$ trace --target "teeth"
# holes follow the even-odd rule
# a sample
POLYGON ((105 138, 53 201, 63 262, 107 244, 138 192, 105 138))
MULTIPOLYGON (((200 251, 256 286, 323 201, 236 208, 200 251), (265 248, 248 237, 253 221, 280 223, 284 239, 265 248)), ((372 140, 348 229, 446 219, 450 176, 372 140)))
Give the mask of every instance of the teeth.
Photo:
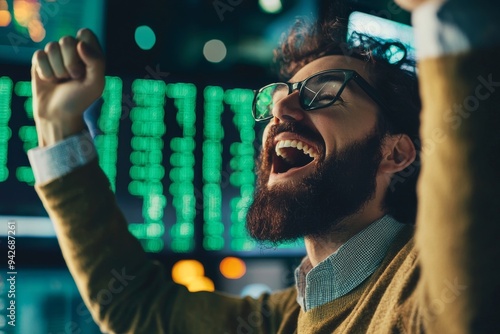
POLYGON ((279 141, 276 146, 275 149, 276 154, 286 159, 286 155, 284 150, 281 149, 283 148, 292 147, 297 149, 303 151, 303 153, 308 155, 312 158, 314 159, 318 156, 317 155, 313 147, 310 147, 306 144, 300 141, 296 140, 286 140, 282 141, 279 141))

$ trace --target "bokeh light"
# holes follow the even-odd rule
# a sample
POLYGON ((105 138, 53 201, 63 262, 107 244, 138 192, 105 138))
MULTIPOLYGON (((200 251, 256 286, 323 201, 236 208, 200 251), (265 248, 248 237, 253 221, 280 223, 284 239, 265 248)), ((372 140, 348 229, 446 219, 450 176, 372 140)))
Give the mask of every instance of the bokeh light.
POLYGON ((205 271, 204 267, 200 261, 194 260, 181 260, 174 264, 172 271, 172 277, 173 281, 179 284, 186 285, 186 286, 192 281, 204 276, 205 271))
POLYGON ((229 279, 238 279, 242 277, 246 272, 246 266, 244 261, 238 258, 234 257, 225 257, 221 262, 219 267, 222 275, 229 279))
POLYGON ((203 50, 203 54, 208 61, 214 63, 218 63, 222 61, 226 56, 227 54, 227 50, 225 45, 222 41, 215 39, 213 39, 205 43, 203 50))
POLYGON ((150 50, 155 45, 156 41, 156 36, 153 30, 148 26, 144 25, 136 28, 135 33, 135 40, 137 44, 141 49, 146 50, 150 50))
POLYGON ((267 13, 272 13, 270 14, 279 13, 282 9, 282 5, 281 0, 259 0, 259 5, 262 10, 267 13))
POLYGON ((240 294, 241 297, 249 296, 253 298, 257 298, 264 293, 268 293, 272 292, 271 288, 267 285, 258 283, 253 283, 255 284, 250 284, 245 286, 242 290, 240 294))
POLYGON ((189 282, 186 286, 190 292, 205 291, 214 291, 215 289, 214 283, 210 278, 206 277, 196 277, 196 278, 189 282))
POLYGON ((6 10, 0 10, 0 27, 4 27, 8 26, 11 22, 12 19, 11 16, 10 12, 6 10))

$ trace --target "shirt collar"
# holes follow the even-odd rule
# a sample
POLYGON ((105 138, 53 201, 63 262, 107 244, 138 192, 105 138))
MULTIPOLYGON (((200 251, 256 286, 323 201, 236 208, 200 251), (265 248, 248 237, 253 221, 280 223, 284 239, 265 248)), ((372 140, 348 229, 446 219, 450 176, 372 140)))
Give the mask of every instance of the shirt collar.
POLYGON ((297 292, 297 301, 305 312, 306 311, 334 300, 350 292, 372 274, 381 263, 394 239, 399 232, 404 226, 389 215, 385 215, 348 240, 334 253, 314 267, 306 256, 295 272, 297 292))

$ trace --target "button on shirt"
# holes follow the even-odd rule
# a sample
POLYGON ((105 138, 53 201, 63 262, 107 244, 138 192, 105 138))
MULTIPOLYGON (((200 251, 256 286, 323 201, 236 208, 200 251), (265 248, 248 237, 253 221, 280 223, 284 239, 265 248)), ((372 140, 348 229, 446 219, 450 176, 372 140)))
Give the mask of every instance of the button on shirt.
POLYGON ((305 312, 315 307, 325 304, 347 294, 369 277, 380 265, 395 237, 404 225, 389 215, 385 215, 351 238, 334 253, 313 268, 307 256, 295 271, 295 275, 297 291, 297 301, 305 312))

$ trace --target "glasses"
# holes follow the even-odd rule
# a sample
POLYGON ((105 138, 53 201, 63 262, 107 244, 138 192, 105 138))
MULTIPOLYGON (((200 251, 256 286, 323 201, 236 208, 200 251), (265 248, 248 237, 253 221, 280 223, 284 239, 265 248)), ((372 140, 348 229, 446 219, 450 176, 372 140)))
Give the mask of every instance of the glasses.
POLYGON ((274 83, 265 86, 255 93, 252 110, 255 121, 264 121, 273 118, 273 112, 274 105, 297 89, 299 92, 299 101, 302 108, 306 111, 310 111, 327 107, 335 103, 339 98, 349 81, 354 80, 362 90, 384 110, 391 110, 382 99, 374 88, 354 70, 335 69, 318 72, 302 81, 293 83, 282 82, 274 83))

